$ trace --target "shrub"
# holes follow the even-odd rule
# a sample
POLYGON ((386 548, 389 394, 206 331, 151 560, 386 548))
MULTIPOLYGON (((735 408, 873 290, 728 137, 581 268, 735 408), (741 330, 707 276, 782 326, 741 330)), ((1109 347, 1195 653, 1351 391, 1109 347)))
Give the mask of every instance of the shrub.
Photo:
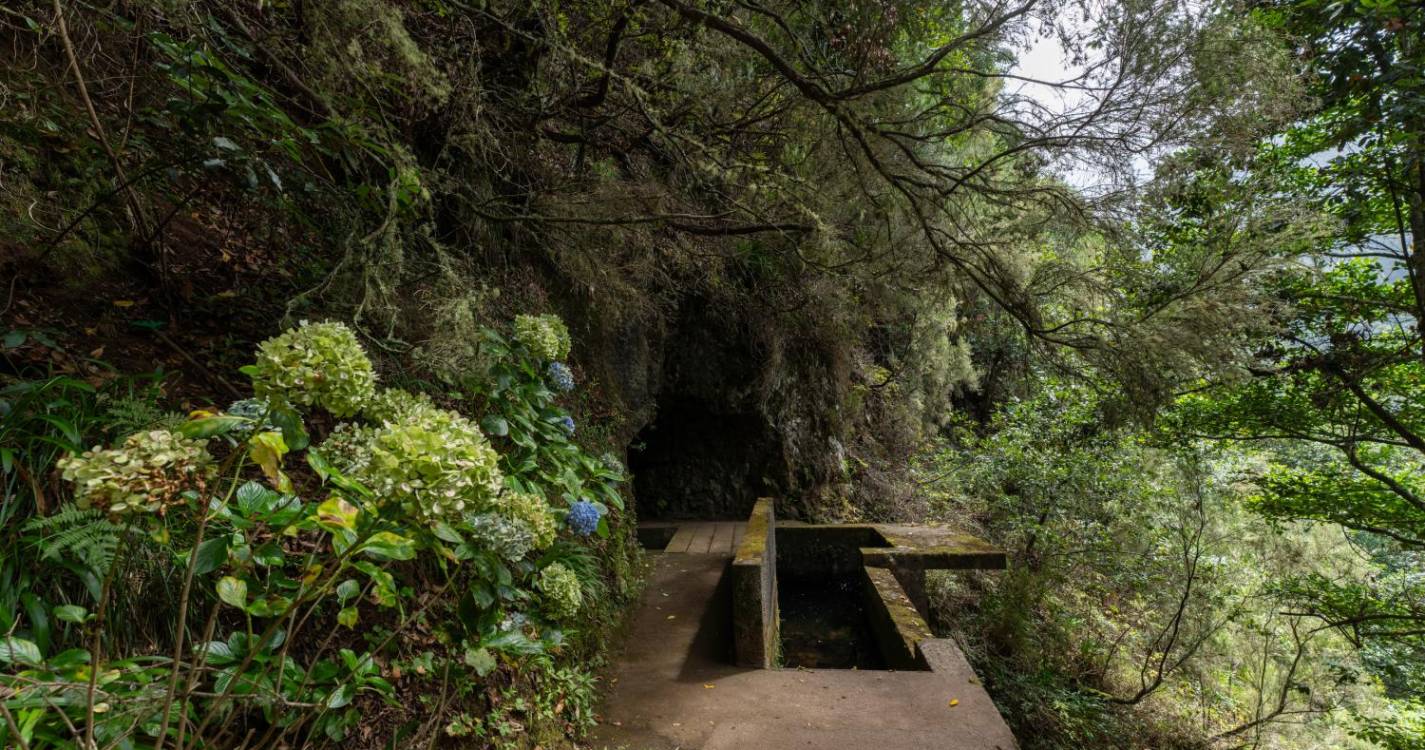
POLYGON ((187 438, 175 432, 160 429, 137 433, 126 438, 121 447, 109 449, 98 448, 61 459, 58 464, 64 478, 74 483, 76 503, 82 509, 94 508, 113 514, 144 512, 165 514, 168 508, 182 503, 182 492, 201 491, 213 474, 214 464, 204 442, 187 438))
POLYGON ((255 394, 274 403, 321 407, 339 417, 356 415, 375 394, 375 374, 370 360, 351 329, 341 323, 310 323, 303 320, 298 326, 260 344, 256 364, 247 369, 252 378, 255 394))
MULTIPOLYGON (((11 619, 0 653, 0 691, 33 708, 34 737, 59 737, 81 722, 94 721, 96 745, 118 746, 170 732, 185 721, 198 748, 223 735, 225 722, 262 716, 270 738, 263 745, 342 743, 376 702, 397 706, 396 689, 385 677, 384 659, 414 674, 448 673, 462 691, 476 689, 495 670, 517 670, 530 678, 511 690, 511 706, 557 666, 556 653, 580 660, 601 647, 598 636, 618 598, 606 597, 605 574, 628 575, 624 547, 558 541, 563 523, 545 497, 598 498, 574 503, 571 531, 608 533, 600 518, 605 506, 621 508, 617 473, 572 441, 537 353, 486 330, 490 371, 470 373, 485 427, 414 392, 375 388, 374 373, 357 380, 311 377, 354 357, 370 367, 355 340, 342 326, 306 324, 266 343, 250 373, 262 393, 169 430, 142 431, 110 450, 98 448, 60 463, 83 508, 68 507, 24 527, 36 575, 82 570, 86 586, 71 586, 50 608, 52 619, 85 627, 43 630, 27 608, 23 622, 11 619), (309 437, 296 402, 363 417, 338 422, 308 462, 321 482, 321 499, 302 497, 312 484, 291 482, 283 466, 308 449, 309 437), (97 632, 109 650, 102 684, 76 701, 73 687, 89 680, 92 655, 82 646, 97 632), (224 438, 231 449, 222 478, 199 436, 224 438), (150 612, 154 621, 131 631, 118 609, 150 612), (404 638, 417 628, 436 631, 434 640, 404 638), (105 518, 144 509, 163 517, 105 518), (204 621, 211 636, 193 642, 204 621), (485 438, 498 435, 503 456, 485 438)), ((589 720, 586 674, 570 672, 560 677, 540 710, 514 709, 503 718, 441 724, 482 736, 518 716, 545 744, 583 730, 589 720)), ((0 721, 0 745, 8 746, 10 727, 0 721)))
POLYGON ((568 355, 571 347, 570 335, 566 326, 558 316, 546 314, 537 316, 525 315, 517 316, 514 323, 515 338, 539 359, 554 361, 562 359, 568 355))

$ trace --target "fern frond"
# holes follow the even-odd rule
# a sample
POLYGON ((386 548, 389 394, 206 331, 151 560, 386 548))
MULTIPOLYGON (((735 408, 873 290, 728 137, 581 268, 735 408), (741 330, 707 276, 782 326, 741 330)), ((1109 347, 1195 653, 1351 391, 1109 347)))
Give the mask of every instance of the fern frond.
POLYGON ((112 522, 104 513, 95 509, 81 509, 73 505, 65 505, 51 516, 31 518, 22 528, 28 542, 38 549, 42 559, 51 560, 66 558, 79 562, 95 571, 106 571, 112 563, 120 542, 128 525, 112 522))

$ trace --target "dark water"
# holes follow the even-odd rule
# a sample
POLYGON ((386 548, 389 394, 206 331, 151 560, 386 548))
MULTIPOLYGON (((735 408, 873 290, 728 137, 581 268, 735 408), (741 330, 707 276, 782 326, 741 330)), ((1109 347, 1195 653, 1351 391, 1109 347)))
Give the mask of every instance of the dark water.
POLYGON ((886 668, 864 608, 860 581, 852 578, 827 576, 816 578, 782 578, 778 579, 782 656, 785 667, 882 669, 886 668))

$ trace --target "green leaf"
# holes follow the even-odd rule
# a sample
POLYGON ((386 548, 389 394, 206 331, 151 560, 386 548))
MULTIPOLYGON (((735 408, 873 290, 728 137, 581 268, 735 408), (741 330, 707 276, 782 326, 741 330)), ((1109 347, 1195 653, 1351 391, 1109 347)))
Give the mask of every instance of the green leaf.
POLYGON ((543 644, 532 640, 522 632, 517 630, 500 632, 489 638, 482 641, 482 646, 496 651, 521 655, 531 655, 541 653, 544 649, 543 644))
POLYGON ((372 535, 362 546, 361 550, 367 554, 381 559, 402 560, 409 560, 415 558, 415 543, 411 540, 388 531, 383 531, 372 535))
POLYGON ((245 515, 251 515, 270 506, 280 495, 255 481, 248 481, 238 488, 235 495, 235 499, 239 507, 245 515))
POLYGON ((438 538, 446 542, 453 544, 458 544, 464 541, 463 537, 454 528, 443 522, 436 522, 432 530, 438 538))
POLYGON ((326 703, 328 708, 334 709, 343 707, 349 704, 353 698, 355 693, 355 686, 350 683, 342 685, 330 695, 326 703))
POLYGON ((285 555, 280 545, 273 541, 269 541, 260 545, 252 551, 251 557, 253 561, 260 565, 268 567, 273 567, 281 565, 285 559, 285 555))
POLYGON ((318 506, 316 518, 318 524, 330 531, 355 529, 358 509, 342 498, 335 496, 329 498, 318 506))
POLYGON ((204 439, 224 434, 241 425, 245 424, 247 420, 241 417, 225 415, 217 415, 187 421, 178 427, 178 432, 186 437, 194 439, 204 439))
POLYGON ((208 663, 214 666, 221 666, 232 663, 236 658, 233 649, 228 643, 221 641, 211 641, 195 648, 195 650, 206 652, 208 663))
POLYGON ((338 612, 337 617, 338 624, 350 628, 354 628, 358 618, 358 611, 356 607, 345 607, 338 612))
POLYGON ((497 664, 495 658, 487 648, 467 648, 464 654, 464 663, 475 670, 476 674, 481 677, 485 677, 496 668, 497 664))
POLYGON ((0 663, 18 663, 30 666, 40 666, 42 662, 42 655, 37 645, 31 641, 11 636, 0 637, 0 663))
POLYGON ((299 414, 293 410, 285 408, 273 408, 268 416, 268 420, 281 430, 284 441, 290 450, 297 451, 306 449, 310 443, 309 435, 299 414))
POLYGON ((276 431, 267 431, 254 435, 249 442, 251 458, 257 463, 274 487, 285 493, 292 493, 292 484, 281 469, 281 459, 289 451, 281 433, 276 431))
POLYGON ((83 648, 74 648, 61 652, 49 659, 46 666, 50 669, 58 671, 70 670, 88 664, 91 658, 90 650, 83 648))
POLYGON ((24 592, 19 599, 24 607, 29 618, 31 635, 42 653, 49 650, 51 630, 46 602, 31 592, 24 592))
POLYGON ((340 602, 345 602, 357 596, 360 592, 360 585, 355 579, 346 579, 339 584, 336 588, 336 593, 340 602))
POLYGON ((362 497, 372 497, 373 493, 362 484, 344 476, 341 472, 316 450, 306 452, 308 463, 324 482, 329 482, 335 486, 351 494, 362 497))
POLYGON ((54 617, 60 621, 81 624, 86 620, 88 614, 86 608, 76 605, 69 604, 56 606, 53 610, 54 617))
POLYGON ((485 432, 490 435, 498 437, 503 437, 509 434, 509 424, 503 417, 492 415, 482 419, 481 425, 485 432))
POLYGON ((194 561, 193 573, 197 575, 204 575, 217 569, 227 561, 229 538, 226 534, 208 540, 199 545, 194 561))
POLYGON ((495 600, 495 597, 489 586, 482 582, 476 581, 471 584, 470 594, 477 607, 483 610, 491 607, 495 600))
POLYGON ((217 594, 222 601, 230 605, 241 609, 245 608, 247 597, 247 585, 245 581, 231 576, 224 576, 217 584, 216 588, 217 594))

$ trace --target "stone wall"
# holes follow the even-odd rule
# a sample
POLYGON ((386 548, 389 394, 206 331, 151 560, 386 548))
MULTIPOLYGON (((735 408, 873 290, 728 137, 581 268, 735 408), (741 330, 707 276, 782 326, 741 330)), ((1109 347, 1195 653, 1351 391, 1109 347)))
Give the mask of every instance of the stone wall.
POLYGON ((746 533, 731 566, 733 609, 732 615, 736 660, 739 666, 768 669, 777 667, 780 636, 778 621, 775 517, 772 498, 760 498, 749 518, 746 533))

